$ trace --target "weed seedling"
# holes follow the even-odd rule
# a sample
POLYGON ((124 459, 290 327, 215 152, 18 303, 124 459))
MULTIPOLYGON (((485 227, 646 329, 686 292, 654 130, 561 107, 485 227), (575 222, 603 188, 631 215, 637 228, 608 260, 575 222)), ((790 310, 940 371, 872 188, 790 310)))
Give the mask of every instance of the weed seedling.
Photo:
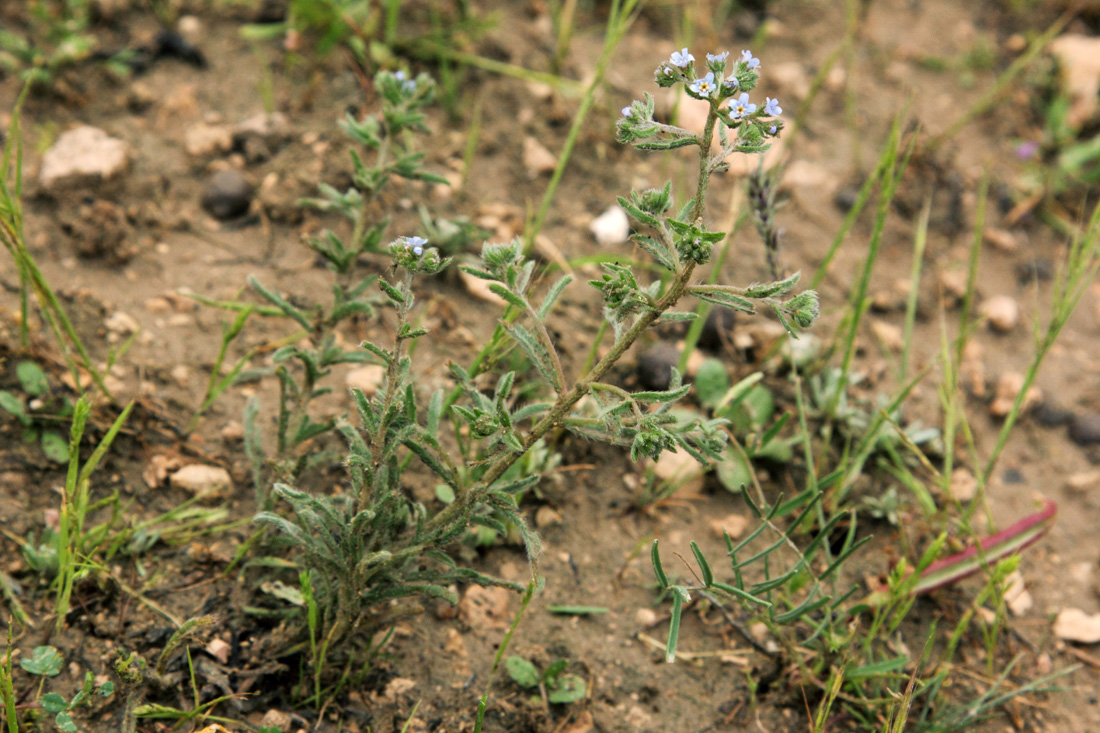
POLYGON ((537 691, 540 695, 540 699, 550 703, 563 704, 575 702, 584 698, 587 693, 587 686, 582 677, 564 671, 568 666, 568 660, 562 659, 553 663, 541 672, 535 665, 523 657, 513 655, 506 658, 505 666, 509 676, 517 685, 528 690, 537 691))

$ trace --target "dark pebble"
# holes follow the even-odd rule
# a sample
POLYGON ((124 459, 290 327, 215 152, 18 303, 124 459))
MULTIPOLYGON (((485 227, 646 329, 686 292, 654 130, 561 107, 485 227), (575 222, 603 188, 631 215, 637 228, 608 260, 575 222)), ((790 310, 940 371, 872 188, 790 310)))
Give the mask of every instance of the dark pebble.
POLYGON ((638 381, 643 389, 656 391, 668 389, 671 381, 671 371, 679 359, 679 350, 667 343, 659 343, 652 346, 641 353, 638 359, 637 369, 638 381))
POLYGON ((849 212, 854 206, 859 197, 860 186, 843 186, 839 188, 834 196, 833 203, 841 212, 849 212))
POLYGON ((1091 412, 1089 413, 1075 415, 1069 423, 1069 436, 1076 443, 1080 445, 1091 445, 1100 443, 1100 414, 1091 412))
POLYGON ((204 210, 217 219, 224 220, 235 218, 247 212, 251 202, 253 190, 251 185, 241 173, 235 170, 221 170, 212 175, 207 183, 201 200, 201 204, 204 210))
POLYGON ((1041 258, 1017 264, 1015 269, 1017 280, 1020 285, 1026 285, 1036 281, 1043 282, 1052 280, 1054 275, 1054 267, 1052 263, 1049 259, 1041 258))
POLYGON ((1069 423, 1073 416, 1072 412, 1053 403, 1046 402, 1042 402, 1034 408, 1030 414, 1032 418, 1040 424, 1046 427, 1057 427, 1069 423))
POLYGON ((717 351, 729 342, 736 320, 736 315, 733 310, 715 306, 710 311, 705 321, 697 343, 700 348, 717 351))
POLYGON ((1005 471, 1003 477, 1006 484, 1013 484, 1017 485, 1025 483, 1025 478, 1019 470, 1010 468, 1005 471))

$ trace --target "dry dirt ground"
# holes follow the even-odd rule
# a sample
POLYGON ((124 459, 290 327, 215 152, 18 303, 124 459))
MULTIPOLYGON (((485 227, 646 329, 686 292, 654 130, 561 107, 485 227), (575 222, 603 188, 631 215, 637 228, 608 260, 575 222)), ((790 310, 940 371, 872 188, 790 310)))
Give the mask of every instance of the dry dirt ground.
MULTIPOLYGON (((328 282, 301 237, 336 223, 296 204, 320 183, 348 184, 347 142, 335 123, 346 112, 375 111, 376 99, 340 53, 290 66, 277 46, 242 40, 239 29, 253 11, 192 4, 188 38, 208 61, 205 69, 168 57, 127 81, 86 66, 30 97, 25 105, 26 233, 30 249, 100 359, 137 329, 133 344, 111 372, 119 398, 139 397, 138 407, 92 487, 96 499, 119 491, 129 517, 151 518, 189 498, 155 469, 196 462, 225 466, 236 482, 219 529, 178 544, 161 541, 139 556, 115 556, 103 576, 78 586, 65 631, 50 634, 51 595, 22 558, 15 540, 40 534, 64 477, 9 421, 0 423, 0 568, 16 581, 36 626, 19 630, 18 649, 53 643, 70 664, 50 689, 74 687, 85 668, 104 675, 121 649, 155 658, 177 619, 212 613, 219 623, 206 638, 226 641, 228 657, 194 649, 200 695, 251 693, 219 705, 213 714, 257 725, 271 708, 289 714, 291 729, 398 731, 419 702, 408 731, 469 731, 493 655, 518 605, 517 597, 472 589, 457 610, 434 606, 396 632, 322 715, 293 707, 302 654, 281 656, 290 643, 274 620, 246 612, 245 607, 280 608, 258 570, 223 575, 255 511, 239 429, 245 397, 258 393, 269 409, 276 394, 269 379, 235 386, 188 432, 188 421, 203 397, 226 315, 179 295, 186 290, 224 301, 239 296, 250 274, 285 293, 310 295, 328 282), (104 184, 49 187, 39 181, 42 154, 64 130, 90 124, 130 145, 130 170, 104 184), (212 171, 230 168, 241 171, 257 191, 249 213, 229 223, 214 220, 199 204, 212 171), (282 115, 280 124, 221 146, 217 132, 263 114, 269 105, 282 115), (208 150, 195 142, 204 131, 215 137, 208 150)), ((776 670, 715 614, 687 614, 678 663, 667 666, 653 643, 667 632, 644 547, 659 536, 671 559, 696 538, 713 557, 723 553, 712 520, 749 512, 743 502, 709 478, 702 490, 639 513, 632 488, 643 471, 616 451, 565 439, 562 466, 529 506, 547 550, 539 567, 547 581, 519 628, 510 650, 544 665, 561 658, 588 683, 588 699, 570 706, 530 705, 529 695, 505 679, 495 686, 486 727, 494 731, 808 730, 802 689, 791 670, 776 670), (597 605, 610 612, 586 617, 553 615, 551 605, 597 605), (749 680, 766 680, 751 698, 749 680)), ((1001 422, 988 413, 994 385, 1005 373, 1024 371, 1034 351, 1030 323, 1050 300, 1051 282, 1019 273, 1055 269, 1067 240, 1033 215, 1010 217, 1026 169, 1015 148, 1041 131, 1022 86, 935 151, 914 157, 888 221, 870 292, 876 300, 859 336, 856 370, 868 377, 858 393, 868 399, 896 388, 894 329, 900 326, 917 218, 927 196, 933 201, 912 361, 917 369, 934 361, 940 347, 941 311, 954 323, 951 289, 965 270, 980 180, 988 173, 991 192, 987 226, 998 231, 981 248, 978 300, 1007 295, 1020 307, 1019 324, 1003 333, 982 325, 974 336, 984 374, 973 379, 967 404, 979 456, 987 456, 1001 422)), ((826 79, 798 136, 780 150, 787 164, 780 213, 784 267, 811 272, 819 265, 859 184, 872 170, 895 116, 927 139, 947 129, 1020 53, 1019 39, 1047 28, 1063 9, 1057 2, 1010 13, 1011 3, 883 0, 867 3, 857 44, 826 79), (975 48, 989 52, 989 67, 964 61, 975 48)), ((1100 409, 1100 290, 1090 288, 1038 379, 1046 420, 1031 412, 1016 429, 989 487, 989 514, 1001 528, 1034 510, 1038 496, 1059 502, 1058 522, 1020 563, 1034 605, 1013 621, 995 666, 1020 655, 1014 681, 1077 664, 1060 695, 1025 697, 988 725, 989 730, 1100 731, 1097 648, 1066 646, 1051 635, 1051 616, 1067 606, 1098 612, 1095 451, 1070 439, 1056 411, 1084 415, 1100 409)), ((524 141, 535 136, 557 153, 579 101, 518 79, 466 67, 450 111, 436 106, 429 119, 428 166, 455 178, 452 190, 397 182, 383 203, 394 235, 417 232, 420 203, 438 217, 469 216, 502 240, 517 233, 547 187, 548 175, 525 164, 524 141), (475 109, 481 124, 468 171, 460 175, 475 109)), ((653 3, 622 42, 565 174, 543 234, 569 259, 599 251, 587 225, 622 193, 672 179, 682 193, 692 181, 687 155, 652 156, 615 144, 617 110, 654 86, 651 70, 679 44, 684 3, 653 3)), ((748 10, 716 28, 697 19, 692 50, 741 50, 757 35, 752 51, 764 61, 759 93, 779 97, 791 117, 846 28, 842 3, 770 2, 763 21, 748 10)), ((444 384, 446 360, 468 360, 493 328, 497 307, 472 298, 456 279, 443 277, 419 286, 425 323, 436 331, 416 364, 426 388, 444 384)), ((524 67, 546 69, 554 38, 544 2, 474 2, 475 14, 497 22, 470 50, 524 67)), ((824 316, 815 333, 828 342, 867 252, 873 206, 857 222, 820 288, 824 316)), ((576 283, 554 328, 570 369, 581 365, 599 317, 597 300, 576 283)), ((875 540, 851 579, 886 571, 888 559, 929 538, 916 512, 903 509, 901 527, 869 520, 875 540)), ((583 3, 563 76, 587 80, 600 51, 603 3, 583 3)), ((112 14, 93 29, 109 49, 146 43, 159 29, 153 13, 135 7, 112 14)), ((0 261, 4 387, 14 384, 18 276, 7 258, 0 261)), ((740 283, 767 277, 760 239, 748 225, 737 234, 721 281, 740 283)), ((519 546, 461 550, 480 570, 523 581, 528 570, 519 546)), ((259 348, 251 366, 265 367, 275 342, 292 331, 282 322, 256 322, 230 352, 259 348)), ((958 618, 977 589, 971 581, 917 604, 918 617, 958 618)), ((932 424, 941 419, 935 373, 913 391, 906 414, 932 424)), ((715 182, 713 218, 728 219, 743 190, 737 174, 715 182)), ((117 698, 80 720, 82 731, 116 731, 122 708, 117 698)), ((982 682, 981 644, 973 639, 961 653, 976 671, 956 680, 959 701, 982 682)), ((734 378, 750 373, 761 348, 720 350, 734 378)), ((159 701, 189 710, 192 697, 180 661, 172 670, 182 684, 159 701)), ((12 77, 0 80, 0 121, 6 122, 20 88, 12 77)), ((390 317, 343 332, 348 342, 387 333, 390 317)), ((43 329, 36 352, 61 380, 56 351, 43 329)), ((1096 35, 1096 15, 1076 19, 1066 31, 1096 35)), ((779 469, 767 488, 790 491, 794 481, 779 469)), ((16 675, 21 703, 33 699, 33 684, 16 675)), ((861 492, 883 492, 891 482, 868 477, 861 492)), ((745 321, 738 322, 744 345, 761 336, 745 321)), ((103 404, 94 419, 100 432, 114 413, 103 404)), ((325 407, 336 413, 351 406, 339 395, 325 407)), ((829 729, 849 729, 852 722, 839 714, 829 729)), ((630 380, 634 356, 617 376, 630 380)), ((322 480, 342 480, 338 464, 322 480)), ((148 720, 140 730, 168 729, 148 720)))

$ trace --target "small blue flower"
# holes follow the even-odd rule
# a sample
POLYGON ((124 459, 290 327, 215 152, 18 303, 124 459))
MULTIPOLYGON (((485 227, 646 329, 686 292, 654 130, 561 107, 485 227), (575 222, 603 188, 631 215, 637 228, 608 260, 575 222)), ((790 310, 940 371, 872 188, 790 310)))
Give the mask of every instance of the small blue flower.
POLYGON ((777 132, 777 125, 772 124, 768 129, 768 133, 774 136, 777 132))
POLYGON ((778 100, 768 97, 766 99, 766 103, 763 109, 763 112, 768 115, 777 116, 782 114, 782 108, 778 105, 778 100))
POLYGON ((407 248, 411 249, 414 254, 418 256, 423 255, 423 246, 428 244, 428 240, 417 236, 413 236, 409 237, 402 237, 402 239, 407 248))
POLYGON ((670 63, 681 68, 686 68, 695 60, 693 55, 689 53, 688 48, 684 47, 680 52, 674 52, 671 54, 670 63))
POLYGON ((703 78, 694 80, 689 86, 690 90, 700 97, 706 98, 712 96, 717 90, 714 73, 710 72, 703 78))
POLYGON ((410 79, 404 70, 399 70, 393 73, 393 76, 396 81, 400 82, 402 91, 408 94, 414 93, 418 85, 414 79, 410 79))
POLYGON ((723 81, 723 87, 728 91, 732 91, 740 86, 739 80, 735 77, 731 77, 723 81))
POLYGON ((731 102, 730 113, 735 119, 739 119, 747 115, 753 114, 757 110, 757 105, 750 103, 748 93, 743 92, 737 99, 731 102))
POLYGON ((707 54, 706 56, 708 64, 715 65, 724 64, 729 55, 729 51, 724 51, 718 54, 707 54))
POLYGON ((754 69, 760 67, 760 62, 758 58, 753 57, 751 51, 747 50, 742 50, 741 62, 745 64, 747 69, 754 69))
POLYGON ((622 108, 621 113, 624 117, 631 118, 633 117, 633 112, 632 107, 629 106, 622 108))

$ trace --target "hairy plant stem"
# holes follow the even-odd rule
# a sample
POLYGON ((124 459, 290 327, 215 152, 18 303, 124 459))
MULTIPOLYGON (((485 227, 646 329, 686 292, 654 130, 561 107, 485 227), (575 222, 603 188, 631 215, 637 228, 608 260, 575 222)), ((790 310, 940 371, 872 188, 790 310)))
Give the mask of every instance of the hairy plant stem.
MULTIPOLYGON (((505 453, 497 458, 478 482, 459 495, 456 500, 427 523, 420 541, 428 540, 457 521, 468 518, 477 504, 485 498, 493 484, 540 439, 553 429, 565 427, 567 414, 618 361, 649 326, 680 300, 689 284, 697 264, 689 260, 683 263, 665 294, 652 305, 612 347, 609 352, 566 393, 561 394, 545 416, 534 425, 524 440, 522 451, 505 453)), ((696 139, 700 148, 698 183, 693 199, 692 222, 697 225, 702 221, 705 208, 705 198, 711 167, 710 150, 717 119, 717 103, 712 102, 702 136, 696 139)))
MULTIPOLYGON (((370 446, 371 456, 371 480, 365 481, 359 495, 357 511, 363 511, 370 507, 371 496, 374 485, 373 479, 381 465, 386 436, 389 428, 389 422, 386 418, 392 407, 398 381, 403 340, 400 335, 407 321, 410 300, 395 306, 398 318, 397 329, 398 335, 391 351, 384 384, 385 394, 377 431, 372 437, 370 446)), ((410 299, 413 277, 412 272, 406 271, 402 291, 410 299)))

